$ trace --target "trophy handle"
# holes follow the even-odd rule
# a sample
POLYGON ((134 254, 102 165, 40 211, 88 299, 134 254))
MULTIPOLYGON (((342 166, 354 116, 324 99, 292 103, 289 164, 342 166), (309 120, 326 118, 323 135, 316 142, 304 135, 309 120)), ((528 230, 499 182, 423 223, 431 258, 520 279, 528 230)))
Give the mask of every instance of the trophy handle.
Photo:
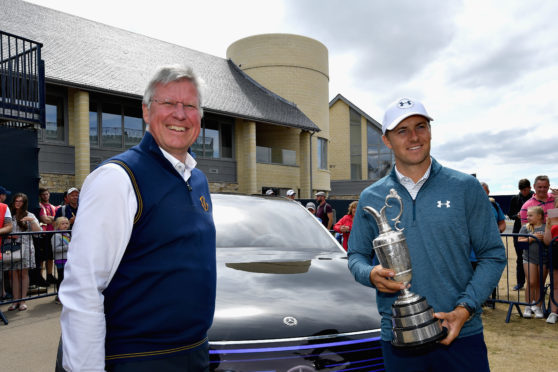
POLYGON ((400 206, 400 210, 398 215, 394 218, 391 220, 395 222, 394 226, 397 231, 401 231, 404 229, 397 226, 401 223, 400 218, 403 212, 403 204, 401 198, 398 194, 395 189, 390 189, 390 193, 386 196, 384 210, 386 206, 387 207, 391 208, 392 207, 388 202, 389 199, 394 199, 398 200, 400 206))

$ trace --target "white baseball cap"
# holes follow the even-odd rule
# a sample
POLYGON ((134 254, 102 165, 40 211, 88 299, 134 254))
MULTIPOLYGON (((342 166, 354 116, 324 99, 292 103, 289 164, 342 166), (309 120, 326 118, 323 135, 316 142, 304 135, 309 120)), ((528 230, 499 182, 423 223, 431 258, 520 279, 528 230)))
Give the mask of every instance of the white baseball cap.
POLYGON ((420 115, 426 118, 430 121, 434 121, 428 114, 424 106, 420 101, 409 98, 400 98, 387 107, 382 123, 382 133, 385 134, 389 130, 393 130, 400 122, 409 117, 415 115, 420 115))
POLYGON ((287 196, 291 196, 296 194, 296 192, 294 190, 290 189, 289 189, 286 194, 287 196))

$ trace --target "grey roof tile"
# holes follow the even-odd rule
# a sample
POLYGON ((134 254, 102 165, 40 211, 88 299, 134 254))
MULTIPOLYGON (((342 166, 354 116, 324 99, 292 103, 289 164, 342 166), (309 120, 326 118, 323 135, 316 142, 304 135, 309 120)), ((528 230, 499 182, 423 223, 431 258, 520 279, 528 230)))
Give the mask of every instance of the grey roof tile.
POLYGON ((136 97, 141 97, 149 79, 158 66, 178 63, 192 66, 197 75, 203 79, 205 86, 202 90, 202 104, 204 110, 257 121, 299 128, 304 130, 319 131, 318 127, 297 107, 253 81, 231 62, 225 59, 75 16, 40 6, 16 0, 0 0, 2 9, 0 17, 0 30, 42 43, 47 81, 64 85, 136 97))

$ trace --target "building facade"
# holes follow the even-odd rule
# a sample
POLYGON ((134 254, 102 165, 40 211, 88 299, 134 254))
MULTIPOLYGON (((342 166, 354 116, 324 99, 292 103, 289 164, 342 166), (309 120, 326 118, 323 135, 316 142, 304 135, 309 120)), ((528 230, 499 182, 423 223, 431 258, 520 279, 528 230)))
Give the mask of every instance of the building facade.
MULTIPOLYGON (((225 59, 36 5, 16 0, 3 0, 4 15, 0 18, 0 30, 42 42, 46 81, 46 129, 38 129, 40 185, 59 193, 73 186, 80 186, 89 173, 105 160, 139 143, 147 127, 142 119, 141 100, 145 86, 157 66, 178 63, 191 66, 204 83, 201 93, 204 112, 200 136, 192 148, 199 166, 208 177, 211 190, 261 195, 270 187, 283 196, 288 189, 295 189, 300 198, 310 198, 318 190, 331 191, 332 180, 368 180, 370 158, 367 154, 368 148, 361 146, 360 164, 352 150, 348 156, 346 136, 337 117, 354 112, 352 105, 347 111, 341 107, 345 101, 328 105, 329 85, 328 50, 322 43, 304 36, 283 34, 258 35, 239 40, 228 47, 225 59), (351 174, 346 174, 346 161, 350 161, 351 174)), ((365 126, 376 122, 358 109, 361 116, 362 134, 360 140, 366 137, 365 126)))
POLYGON ((329 104, 330 120, 330 134, 332 139, 329 150, 331 182, 331 195, 337 198, 356 198, 364 188, 386 175, 391 169, 394 163, 393 151, 386 147, 382 140, 381 124, 367 114, 339 93, 329 104))

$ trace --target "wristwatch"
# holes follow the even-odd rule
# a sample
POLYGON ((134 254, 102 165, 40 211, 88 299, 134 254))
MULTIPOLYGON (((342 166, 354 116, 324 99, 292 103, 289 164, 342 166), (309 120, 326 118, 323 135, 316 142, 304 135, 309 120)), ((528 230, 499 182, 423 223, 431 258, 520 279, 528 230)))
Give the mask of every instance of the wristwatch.
POLYGON ((469 316, 466 322, 471 320, 475 314, 475 310, 467 303, 465 302, 461 302, 455 307, 462 307, 466 309, 469 313, 469 316))

